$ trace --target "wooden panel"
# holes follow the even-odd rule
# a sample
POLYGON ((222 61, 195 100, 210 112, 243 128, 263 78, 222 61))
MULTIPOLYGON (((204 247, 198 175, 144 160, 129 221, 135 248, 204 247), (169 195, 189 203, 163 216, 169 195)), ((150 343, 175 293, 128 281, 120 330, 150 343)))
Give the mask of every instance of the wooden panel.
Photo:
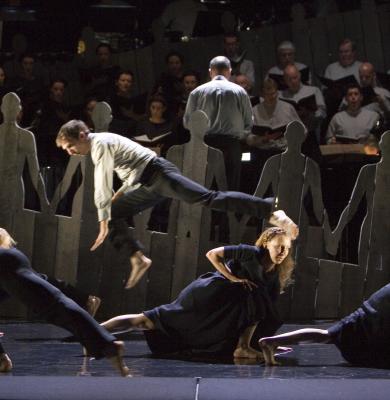
POLYGON ((312 60, 312 53, 310 45, 311 30, 310 29, 309 21, 303 18, 296 19, 292 23, 292 40, 296 48, 296 55, 295 60, 304 63, 312 68, 313 63, 312 60))
POLYGON ((149 272, 148 287, 146 301, 146 309, 150 309, 159 305, 169 303, 171 300, 171 288, 172 276, 174 265, 174 252, 175 247, 173 246, 174 240, 169 234, 157 232, 153 232, 151 238, 150 251, 153 261, 152 267, 149 272))
POLYGON ((390 248, 389 244, 390 230, 390 173, 387 159, 388 160, 390 156, 390 148, 388 144, 390 140, 390 132, 386 132, 382 138, 381 145, 382 151, 382 159, 378 164, 376 169, 375 184, 375 191, 373 199, 372 217, 369 244, 369 252, 367 268, 366 285, 366 296, 379 289, 380 287, 389 282, 390 276, 390 248))
POLYGON ((260 81, 258 81, 260 87, 261 83, 261 79, 264 79, 266 74, 270 68, 276 64, 276 47, 277 45, 274 38, 272 26, 267 26, 260 29, 256 35, 256 42, 259 54, 259 69, 260 81))
MULTIPOLYGON (((362 27, 361 13, 360 9, 355 11, 348 12, 342 14, 344 23, 345 37, 352 39, 356 43, 357 57, 360 61, 361 60, 367 59, 366 52, 365 44, 362 27)), ((366 15, 364 15, 364 25, 366 22, 366 15)))
POLYGON ((279 24, 273 25, 274 38, 275 46, 274 51, 276 54, 276 49, 279 44, 284 41, 288 40, 290 41, 292 37, 292 33, 291 24, 289 23, 285 23, 283 24, 279 24))
POLYGON ((364 268, 353 264, 344 264, 343 269, 342 276, 341 293, 339 314, 339 318, 342 318, 352 312, 359 307, 363 300, 363 294, 365 273, 364 268))
POLYGON ((316 258, 309 258, 303 259, 297 262, 294 278, 295 281, 293 289, 293 294, 290 318, 294 320, 303 320, 314 319, 315 315, 315 311, 316 293, 318 281, 319 267, 319 260, 316 258))
POLYGON ((343 264, 338 262, 326 260, 319 260, 319 277, 316 303, 315 318, 319 318, 334 319, 338 317, 339 304, 342 270, 343 264))
MULTIPOLYGON (((365 59, 370 61, 375 67, 379 71, 384 71, 384 67, 385 65, 384 61, 383 48, 386 47, 385 43, 382 43, 382 39, 381 35, 380 26, 379 16, 376 9, 375 4, 364 4, 367 2, 363 2, 362 5, 362 24, 361 24, 363 32, 361 38, 365 46, 365 59)), ((389 18, 386 23, 389 25, 389 18)))
POLYGON ((338 45, 341 40, 345 38, 344 26, 342 14, 333 14, 326 17, 326 22, 328 41, 330 45, 329 52, 330 58, 330 62, 337 61, 338 57, 338 45))
POLYGON ((58 218, 53 215, 40 213, 36 215, 34 233, 34 246, 32 262, 33 268, 40 272, 51 276, 55 276, 56 248, 57 244, 58 224, 58 218))
POLYGON ((328 36, 326 30, 326 19, 324 18, 309 19, 310 39, 310 47, 312 55, 312 76, 313 84, 315 85, 320 84, 316 77, 316 74, 323 76, 326 67, 330 62, 329 51, 329 47, 328 36))
POLYGON ((389 22, 390 18, 390 5, 384 5, 378 8, 378 17, 379 27, 381 34, 381 39, 382 47, 381 51, 383 55, 384 59, 384 65, 382 71, 378 66, 377 69, 378 71, 383 72, 387 71, 390 67, 390 46, 387 45, 390 43, 390 26, 389 22))
MULTIPOLYGON (((203 213, 206 211, 198 205, 192 205, 180 202, 179 206, 177 231, 176 236, 175 265, 172 286, 172 297, 176 297, 179 292, 197 276, 198 262, 200 255, 201 244, 200 239, 203 233, 209 231, 210 228, 204 225, 203 213)), ((191 141, 183 146, 183 166, 182 170, 183 174, 198 183, 205 185, 206 176, 207 176, 208 161, 211 156, 209 152, 214 151, 203 142, 204 133, 207 131, 208 121, 207 115, 202 111, 197 111, 192 114, 190 121, 191 141)), ((221 168, 225 168, 222 164, 221 168)))

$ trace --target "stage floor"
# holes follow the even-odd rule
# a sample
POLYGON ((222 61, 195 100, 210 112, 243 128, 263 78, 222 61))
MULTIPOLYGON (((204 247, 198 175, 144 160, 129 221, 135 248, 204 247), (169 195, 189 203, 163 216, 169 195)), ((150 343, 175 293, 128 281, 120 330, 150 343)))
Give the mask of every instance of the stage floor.
MULTIPOLYGON (((282 390, 284 398, 320 398, 321 386, 327 392, 332 391, 341 384, 345 390, 352 390, 356 399, 362 397, 365 390, 369 390, 367 398, 375 399, 382 394, 387 398, 390 388, 390 370, 351 367, 344 361, 334 345, 305 345, 293 347, 294 351, 279 357, 283 365, 279 367, 267 367, 257 362, 225 360, 221 361, 209 360, 158 359, 152 356, 141 334, 132 334, 126 342, 126 362, 130 369, 133 379, 118 378, 116 373, 105 360, 90 360, 83 357, 80 344, 71 342, 62 342, 63 338, 68 336, 67 332, 51 325, 36 323, 4 322, 0 323, 0 330, 6 334, 1 341, 14 362, 14 372, 7 374, 0 374, 0 399, 57 399, 67 398, 67 392, 73 386, 71 398, 77 399, 77 393, 87 395, 86 391, 96 391, 91 395, 94 400, 102 398, 102 387, 110 391, 109 400, 124 397, 116 397, 120 386, 131 387, 132 396, 126 398, 163 398, 167 400, 179 398, 206 399, 217 398, 220 390, 221 398, 241 398, 240 393, 245 393, 250 387, 254 395, 260 386, 262 391, 267 387, 270 398, 282 390), (42 391, 62 387, 59 393, 54 389, 50 390, 50 396, 42 397, 42 391), (146 387, 154 392, 144 397, 139 393, 145 393, 146 387), (307 386, 308 397, 301 390, 307 386), (295 396, 293 387, 299 386, 295 396), (242 391, 233 395, 240 386, 242 391), (233 387, 227 383, 234 381, 233 387), (208 387, 210 392, 206 397, 206 393, 208 387), (376 384, 380 388, 376 393, 376 384), (69 377, 84 377, 71 379, 69 377), (315 393, 311 392, 311 385, 315 393)), ((305 327, 306 325, 285 324, 281 331, 285 331, 305 327)), ((268 398, 264 391, 262 396, 257 396, 253 398, 268 398)), ((318 327, 325 327, 330 324, 317 324, 318 327)), ((251 398, 248 394, 242 398, 251 398)), ((341 398, 348 399, 344 394, 341 398)))

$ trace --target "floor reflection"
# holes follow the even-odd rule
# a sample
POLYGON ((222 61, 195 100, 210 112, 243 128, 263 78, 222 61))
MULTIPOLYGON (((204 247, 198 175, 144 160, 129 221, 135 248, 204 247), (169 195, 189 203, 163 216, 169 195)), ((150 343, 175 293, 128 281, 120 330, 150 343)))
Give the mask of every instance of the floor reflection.
MULTIPOLYGON (((390 379, 390 370, 351 367, 345 362, 336 348, 331 345, 304 345, 297 347, 293 347, 293 351, 282 354, 277 358, 283 365, 276 367, 267 367, 255 360, 232 359, 216 360, 197 357, 190 359, 186 358, 166 359, 156 358, 152 356, 142 335, 132 335, 126 341, 126 353, 125 360, 133 377, 188 377, 227 378, 263 378, 268 379, 333 378, 352 379, 361 378, 390 379)), ((30 323, 0 322, 0 330, 6 334, 2 339, 5 348, 12 358, 15 367, 11 374, 17 376, 118 376, 106 360, 94 360, 83 356, 82 348, 78 343, 61 340, 69 335, 66 331, 47 324, 30 323)), ((283 331, 305 327, 305 325, 285 324, 283 331)))

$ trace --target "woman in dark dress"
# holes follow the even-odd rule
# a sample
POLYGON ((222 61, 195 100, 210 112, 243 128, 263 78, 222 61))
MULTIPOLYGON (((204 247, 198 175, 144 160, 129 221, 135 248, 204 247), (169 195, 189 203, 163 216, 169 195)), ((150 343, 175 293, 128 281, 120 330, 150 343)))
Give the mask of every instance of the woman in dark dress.
POLYGON ((290 345, 302 343, 318 343, 333 344, 337 346, 345 360, 352 364, 362 366, 380 368, 390 368, 390 283, 376 292, 355 311, 330 327, 326 330, 322 329, 310 328, 302 329, 271 337, 265 337, 259 340, 259 344, 263 351, 266 363, 269 365, 279 365, 274 358, 274 350, 279 346, 290 345))
POLYGON ((266 332, 275 332, 281 324, 275 305, 276 300, 290 280, 294 265, 289 255, 292 239, 283 228, 274 227, 265 230, 253 246, 241 244, 236 246, 220 247, 209 251, 206 256, 218 271, 204 274, 185 288, 173 302, 136 315, 121 315, 105 322, 103 326, 110 331, 116 332, 137 329, 145 330, 145 335, 151 351, 156 354, 164 354, 190 350, 193 353, 204 353, 216 355, 227 355, 244 358, 256 358, 262 355, 250 346, 252 336, 259 338, 266 332))

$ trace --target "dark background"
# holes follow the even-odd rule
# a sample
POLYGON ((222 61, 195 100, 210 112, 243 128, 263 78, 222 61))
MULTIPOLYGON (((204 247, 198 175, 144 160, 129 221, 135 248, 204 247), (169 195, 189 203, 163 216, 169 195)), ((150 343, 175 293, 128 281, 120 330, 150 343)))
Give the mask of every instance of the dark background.
MULTIPOLYGON (((29 41, 30 51, 75 51, 80 33, 82 28, 90 24, 93 28, 97 20, 91 6, 98 2, 91 0, 44 0, 8 1, 2 0, 0 4, 0 11, 4 18, 4 22, 2 42, 2 51, 12 51, 12 37, 17 33, 22 33, 28 37, 29 41), (20 11, 33 10, 34 21, 20 20, 20 11), (11 14, 9 12, 10 8, 14 10, 11 14), (14 19, 10 21, 10 16, 14 19)), ((230 11, 242 22, 243 26, 256 27, 266 23, 280 23, 289 21, 290 9, 293 4, 300 3, 304 5, 308 18, 315 15, 315 1, 301 0, 263 0, 229 0, 222 3, 214 0, 206 0, 202 2, 211 10, 230 11)), ((121 22, 116 18, 114 13, 107 12, 105 18, 101 20, 99 25, 104 25, 105 31, 117 31, 119 26, 126 29, 128 33, 133 33, 139 37, 150 36, 150 30, 152 21, 161 14, 165 6, 172 0, 127 0, 120 3, 132 6, 128 10, 120 12, 121 22)), ((338 2, 340 12, 360 8, 360 0, 344 0, 338 2)), ((389 0, 377 0, 378 4, 389 0)))

